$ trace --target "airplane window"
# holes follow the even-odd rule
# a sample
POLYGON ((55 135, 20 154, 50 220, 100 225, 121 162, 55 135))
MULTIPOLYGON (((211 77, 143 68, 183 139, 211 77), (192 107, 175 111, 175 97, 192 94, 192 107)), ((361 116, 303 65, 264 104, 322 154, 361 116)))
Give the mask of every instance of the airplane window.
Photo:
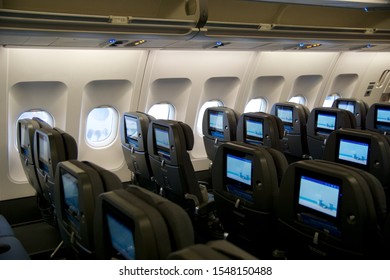
POLYGON ((17 121, 21 119, 31 119, 35 117, 39 118, 52 126, 54 126, 54 120, 53 116, 49 113, 45 111, 36 109, 37 110, 30 110, 22 113, 18 119, 17 121))
POLYGON ((86 128, 86 139, 87 143, 93 147, 100 148, 108 145, 112 143, 115 139, 117 134, 118 120, 119 119, 117 110, 111 107, 96 107, 88 114, 86 128))
POLYGON ((160 104, 155 104, 149 109, 148 114, 156 118, 157 119, 164 119, 171 120, 175 119, 175 109, 173 105, 168 103, 158 103, 160 104))
POLYGON ((341 97, 338 93, 334 93, 329 95, 325 98, 323 105, 323 107, 332 107, 334 101, 339 98, 341 97))
POLYGON ((211 100, 206 102, 205 102, 200 109, 199 112, 198 116, 197 121, 196 129, 199 136, 203 137, 202 127, 203 121, 203 116, 206 109, 212 107, 217 107, 225 105, 222 102, 218 100, 211 100))
POLYGON ((296 95, 298 96, 294 96, 289 99, 289 102, 297 103, 302 105, 306 105, 306 99, 305 97, 301 95, 296 95))
POLYGON ((262 98, 254 98, 256 99, 251 99, 247 104, 244 110, 244 113, 251 112, 266 112, 267 107, 267 103, 266 99, 262 98))

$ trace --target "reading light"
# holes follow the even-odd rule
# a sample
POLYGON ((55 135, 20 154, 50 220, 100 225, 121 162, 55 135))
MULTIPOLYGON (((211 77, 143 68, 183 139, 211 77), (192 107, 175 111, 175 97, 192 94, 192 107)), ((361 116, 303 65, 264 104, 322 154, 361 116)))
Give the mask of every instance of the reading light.
POLYGON ((146 40, 138 40, 136 41, 131 42, 127 44, 126 43, 126 47, 129 47, 138 46, 147 42, 146 40))
POLYGON ((297 50, 310 49, 317 47, 319 47, 323 44, 318 43, 312 44, 299 43, 298 45, 292 48, 293 49, 297 50))
POLYGON ((218 48, 225 45, 224 44, 224 43, 220 41, 218 41, 214 44, 213 48, 218 48))

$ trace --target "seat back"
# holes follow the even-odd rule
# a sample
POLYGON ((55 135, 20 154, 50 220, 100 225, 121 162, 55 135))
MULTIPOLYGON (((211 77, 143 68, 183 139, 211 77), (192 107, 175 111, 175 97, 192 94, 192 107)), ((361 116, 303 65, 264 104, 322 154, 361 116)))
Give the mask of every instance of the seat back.
POLYGON ((390 144, 386 136, 373 131, 350 129, 344 129, 332 132, 329 137, 325 147, 324 160, 341 163, 364 170, 375 176, 381 183, 389 200, 388 191, 390 187, 390 144))
POLYGON ((214 196, 217 214, 225 230, 229 235, 227 239, 238 245, 244 249, 258 257, 269 257, 276 240, 274 238, 276 230, 275 226, 276 216, 276 205, 278 196, 279 182, 278 170, 282 175, 288 164, 286 159, 283 154, 279 151, 266 147, 255 146, 244 143, 236 142, 231 142, 220 145, 212 169, 214 196), (279 157, 279 168, 276 168, 276 161, 273 157, 279 157))
POLYGON ((95 258, 94 229, 94 218, 96 201, 101 193, 122 188, 122 184, 119 178, 113 173, 93 163, 85 161, 83 162, 77 160, 61 161, 57 166, 55 184, 55 205, 57 212, 57 216, 60 233, 66 248, 70 254, 70 258, 91 259, 95 258))
POLYGON ((205 147, 208 159, 209 159, 213 162, 216 153, 219 146, 223 143, 236 140, 236 135, 237 125, 239 117, 239 113, 232 109, 227 107, 211 107, 206 109, 204 113, 203 120, 202 128, 204 145, 205 147))
POLYGON ((36 130, 42 128, 51 129, 50 125, 38 118, 31 119, 22 119, 18 120, 17 129, 17 138, 18 148, 19 154, 23 169, 30 185, 36 190, 40 209, 46 209, 48 204, 45 198, 43 189, 38 178, 37 172, 35 164, 35 155, 34 151, 35 147, 34 142, 34 135, 36 130))
POLYGON ((197 244, 190 246, 178 251, 176 251, 169 255, 169 259, 182 260, 257 260, 257 258, 231 243, 225 240, 214 240, 216 241, 211 241, 206 244, 197 244))
POLYGON ((205 200, 201 193, 197 178, 188 151, 192 150, 194 143, 194 137, 191 127, 182 122, 167 120, 153 120, 149 126, 148 139, 148 148, 152 170, 157 184, 160 188, 160 193, 167 198, 185 208, 189 207, 189 202, 188 197, 191 197, 198 201, 196 204, 203 204, 205 200))
POLYGON ((57 164, 60 162, 68 160, 76 159, 78 151, 77 144, 74 138, 69 134, 57 128, 40 128, 35 131, 34 140, 34 155, 38 178, 44 192, 44 194, 48 201, 54 206, 54 194, 55 176, 57 164))
POLYGON ((289 102, 282 102, 280 103, 275 103, 271 110, 271 114, 276 116, 280 118, 283 124, 283 129, 282 150, 285 155, 293 160, 301 159, 307 155, 308 155, 307 134, 306 124, 310 113, 308 108, 305 106, 300 104, 289 102))
POLYGON ((367 116, 368 109, 368 105, 363 101, 358 99, 350 98, 338 98, 333 102, 332 107, 335 108, 343 109, 349 111, 355 116, 356 122, 356 128, 359 129, 365 129, 366 116, 367 116))
POLYGON ((288 259, 342 259, 379 258, 383 257, 382 253, 383 241, 381 230, 386 214, 386 203, 384 191, 379 181, 372 175, 367 172, 348 166, 332 162, 317 160, 311 161, 300 161, 289 165, 280 187, 278 212, 280 229, 280 240, 285 243, 288 259))
POLYGON ((158 195, 134 185, 125 189, 108 192, 100 195, 97 206, 95 218, 95 239, 97 259, 147 259, 151 260, 162 259, 166 259, 171 252, 193 245, 194 241, 194 237, 192 225, 188 215, 183 209, 174 203, 158 195))
POLYGON ((390 104, 386 102, 382 102, 378 103, 375 103, 371 105, 368 111, 366 121, 366 129, 368 130, 377 132, 381 134, 390 135, 390 104))
POLYGON ((253 113, 245 113, 240 116, 237 127, 237 141, 255 145, 270 147, 282 151, 282 144, 281 140, 283 137, 283 126, 281 120, 275 116, 270 114, 259 112, 253 113))
POLYGON ((155 192, 156 191, 156 187, 153 181, 153 174, 151 169, 147 145, 147 134, 150 121, 154 120, 154 117, 142 112, 125 112, 121 121, 121 136, 122 148, 125 159, 129 169, 134 175, 134 183, 155 192))
POLYGON ((318 108, 314 108, 311 112, 307 124, 307 139, 308 143, 309 155, 314 159, 322 159, 326 142, 329 135, 332 131, 342 128, 356 128, 356 122, 355 118, 352 113, 346 110, 335 108, 328 108, 320 107, 318 108))

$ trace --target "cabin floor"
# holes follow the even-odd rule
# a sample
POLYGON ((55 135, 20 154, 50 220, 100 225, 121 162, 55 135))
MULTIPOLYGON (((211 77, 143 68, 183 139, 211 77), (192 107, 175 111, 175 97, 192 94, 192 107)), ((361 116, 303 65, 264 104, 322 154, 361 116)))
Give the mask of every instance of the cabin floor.
POLYGON ((43 221, 39 221, 13 226, 13 228, 15 235, 21 242, 32 259, 40 260, 55 259, 63 259, 64 257, 62 251, 60 250, 55 254, 51 257, 56 248, 61 242, 61 238, 59 233, 57 229, 43 221))

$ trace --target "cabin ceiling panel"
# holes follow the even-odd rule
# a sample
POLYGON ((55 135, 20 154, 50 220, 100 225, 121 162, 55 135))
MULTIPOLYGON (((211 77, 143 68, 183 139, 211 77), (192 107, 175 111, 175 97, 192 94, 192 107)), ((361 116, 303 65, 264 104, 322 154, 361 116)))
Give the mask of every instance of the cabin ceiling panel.
MULTIPOLYGON (((0 44, 10 45, 88 48, 105 48, 111 40, 128 42, 129 44, 113 44, 117 47, 198 49, 212 48, 215 42, 222 41, 225 49, 249 49, 276 50, 292 49, 284 44, 295 44, 322 41, 334 46, 329 49, 351 43, 356 44, 386 45, 390 43, 390 3, 385 7, 375 7, 366 11, 362 8, 329 7, 329 3, 342 1, 321 1, 326 6, 295 4, 299 2, 311 2, 304 0, 287 4, 282 1, 218 0, 147 0, 143 1, 123 0, 104 1, 100 0, 85 0, 82 5, 76 0, 45 1, 41 0, 32 1, 24 0, 3 0, 0 4, 0 44), (131 43, 137 40, 144 40, 144 44, 135 46, 131 43)), ((323 51, 329 47, 321 47, 323 51)), ((377 2, 386 0, 373 0, 377 2)))

